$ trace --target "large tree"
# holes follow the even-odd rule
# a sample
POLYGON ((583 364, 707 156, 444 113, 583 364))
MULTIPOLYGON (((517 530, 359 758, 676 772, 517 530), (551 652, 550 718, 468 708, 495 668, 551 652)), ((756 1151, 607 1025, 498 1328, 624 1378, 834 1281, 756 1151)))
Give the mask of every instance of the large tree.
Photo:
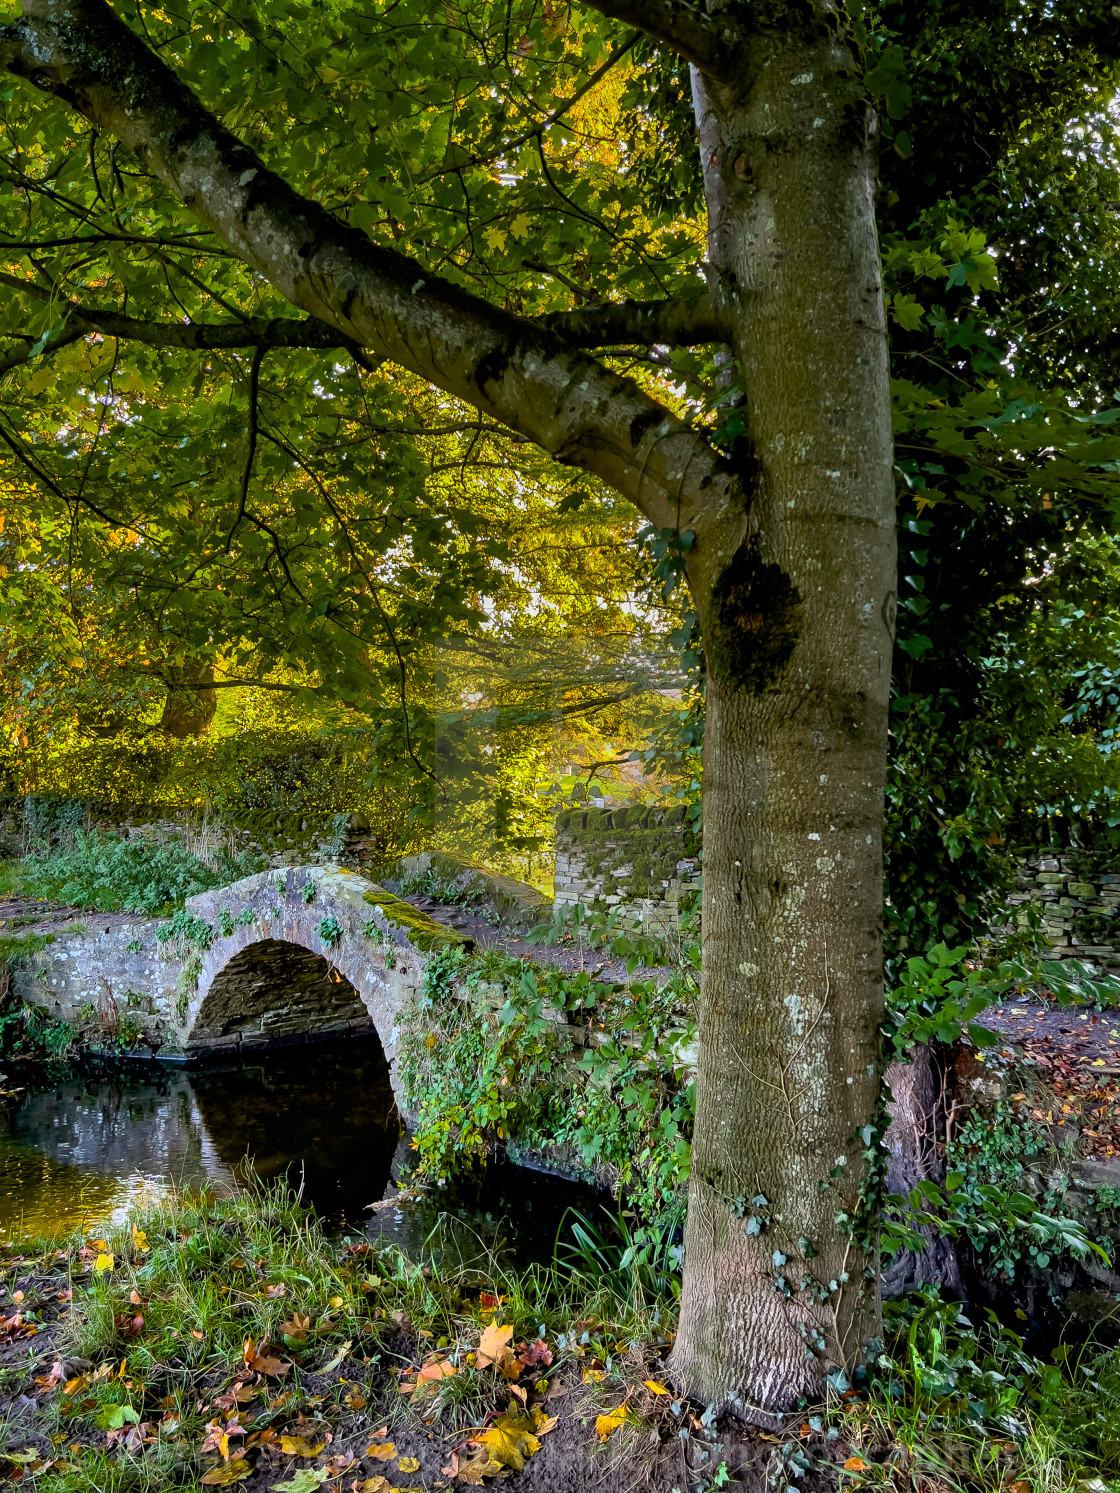
MULTIPOLYGON (((114 526, 127 553, 136 519, 120 507, 111 452, 159 427, 171 464, 150 462, 144 504, 192 524, 203 484, 225 483, 229 547, 249 530, 270 588, 287 595, 292 567, 259 492, 267 369, 294 367, 314 394, 313 421, 336 419, 328 404, 384 400, 402 369, 562 464, 607 484, 636 507, 684 566, 703 634, 706 666, 704 959, 696 1120, 675 1377, 691 1394, 766 1419, 857 1360, 879 1325, 873 1210, 879 1035, 883 1001, 881 828, 895 594, 894 489, 886 326, 875 208, 880 125, 871 89, 897 114, 904 104, 897 49, 883 48, 869 85, 864 30, 836 0, 695 6, 676 0, 593 0, 573 11, 553 3, 394 3, 111 9, 101 0, 30 0, 0 32, 0 66, 50 99, 34 108, 23 85, 4 105, 8 160, 6 367, 32 372, 16 417, 0 423, 12 467, 73 520, 114 526), (179 448, 193 452, 204 426, 184 362, 226 357, 241 419, 213 415, 222 436, 176 488, 172 411, 194 400, 179 448), (689 67, 706 218, 704 281, 696 279, 695 228, 680 212, 693 172, 666 173, 681 127, 689 67), (36 420, 47 360, 60 374, 82 441, 36 420), (610 118, 630 110, 634 148, 625 154, 594 108, 612 87, 610 118), (96 378, 66 358, 110 350, 96 378)), ((292 471, 311 468, 294 402, 285 454, 292 471)), ((972 289, 980 247, 963 235, 959 279, 972 289)), ((328 504, 332 488, 317 473, 309 488, 328 504)))

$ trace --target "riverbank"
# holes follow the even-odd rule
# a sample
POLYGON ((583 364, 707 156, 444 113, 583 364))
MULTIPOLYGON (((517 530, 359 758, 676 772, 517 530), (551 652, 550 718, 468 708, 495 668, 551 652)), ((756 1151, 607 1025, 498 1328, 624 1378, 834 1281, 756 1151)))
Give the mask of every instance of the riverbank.
POLYGON ((1115 1409, 1120 1360, 1115 1350, 1088 1346, 1038 1364, 1006 1329, 980 1328, 928 1293, 890 1307, 891 1340, 867 1382, 835 1381, 830 1404, 799 1410, 782 1427, 760 1432, 674 1397, 666 1366, 674 1328, 672 1297, 652 1298, 622 1272, 597 1274, 590 1256, 563 1270, 433 1269, 363 1240, 328 1239, 314 1218, 276 1191, 228 1198, 171 1196, 144 1207, 99 1237, 77 1236, 57 1247, 5 1251, 0 1259, 0 1410, 7 1480, 30 1481, 45 1493, 136 1493, 226 1486, 308 1493, 320 1488, 366 1493, 504 1484, 531 1493, 585 1490, 697 1493, 734 1484, 756 1489, 977 1489, 1032 1493, 1103 1488, 1120 1474, 1120 1413, 1115 1409))

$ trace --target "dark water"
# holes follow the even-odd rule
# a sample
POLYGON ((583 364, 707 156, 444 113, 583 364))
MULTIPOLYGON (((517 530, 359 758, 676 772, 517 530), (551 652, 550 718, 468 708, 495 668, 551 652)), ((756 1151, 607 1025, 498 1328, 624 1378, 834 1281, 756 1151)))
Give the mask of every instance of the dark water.
POLYGON ((125 1062, 51 1074, 9 1067, 6 1086, 26 1085, 22 1094, 0 1102, 0 1236, 13 1241, 25 1235, 50 1236, 122 1217, 130 1205, 180 1186, 236 1191, 250 1175, 268 1182, 283 1177, 333 1232, 386 1237, 413 1255, 423 1250, 471 1264, 494 1252, 509 1263, 551 1259, 553 1242, 567 1207, 598 1213, 598 1196, 587 1189, 514 1167, 496 1167, 466 1190, 430 1190, 419 1199, 396 1202, 399 1182, 408 1188, 408 1139, 401 1130, 383 1054, 376 1040, 349 1040, 283 1049, 199 1070, 125 1062))

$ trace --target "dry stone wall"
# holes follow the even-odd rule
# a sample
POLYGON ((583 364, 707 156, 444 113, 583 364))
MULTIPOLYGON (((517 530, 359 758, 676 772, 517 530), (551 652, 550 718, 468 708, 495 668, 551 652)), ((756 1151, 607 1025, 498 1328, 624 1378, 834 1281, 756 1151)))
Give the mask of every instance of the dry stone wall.
POLYGON ((699 836, 688 824, 686 810, 680 806, 635 806, 627 808, 570 809, 557 816, 555 834, 555 902, 557 909, 577 905, 618 911, 626 927, 664 930, 678 926, 682 897, 699 889, 699 836))
POLYGON ((1120 974, 1120 854, 1114 851, 1057 849, 1029 854, 1019 860, 1016 879, 1017 889, 1009 901, 1018 908, 1018 921, 1025 922, 1033 909, 1038 914, 1051 957, 1088 959, 1120 974))

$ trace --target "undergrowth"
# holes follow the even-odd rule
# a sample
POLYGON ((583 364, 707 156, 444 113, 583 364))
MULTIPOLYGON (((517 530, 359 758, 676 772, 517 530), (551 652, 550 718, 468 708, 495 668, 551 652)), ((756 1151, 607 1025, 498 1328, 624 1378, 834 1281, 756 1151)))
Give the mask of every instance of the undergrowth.
POLYGON ((490 950, 473 956, 450 948, 429 958, 422 993, 400 1017, 401 1045, 398 1070, 410 1107, 419 1114, 413 1140, 421 1173, 439 1178, 469 1168, 507 1141, 535 1148, 564 1147, 575 1166, 621 1190, 643 1221, 671 1212, 687 1177, 695 1090, 689 1063, 694 1037, 694 983, 683 970, 665 980, 619 984, 553 968, 541 968, 490 950))
POLYGON ((73 848, 8 864, 0 874, 0 891, 101 911, 127 911, 150 917, 169 914, 190 896, 248 874, 258 863, 225 855, 215 867, 206 864, 173 840, 161 845, 123 839, 93 831, 76 830, 73 848))

